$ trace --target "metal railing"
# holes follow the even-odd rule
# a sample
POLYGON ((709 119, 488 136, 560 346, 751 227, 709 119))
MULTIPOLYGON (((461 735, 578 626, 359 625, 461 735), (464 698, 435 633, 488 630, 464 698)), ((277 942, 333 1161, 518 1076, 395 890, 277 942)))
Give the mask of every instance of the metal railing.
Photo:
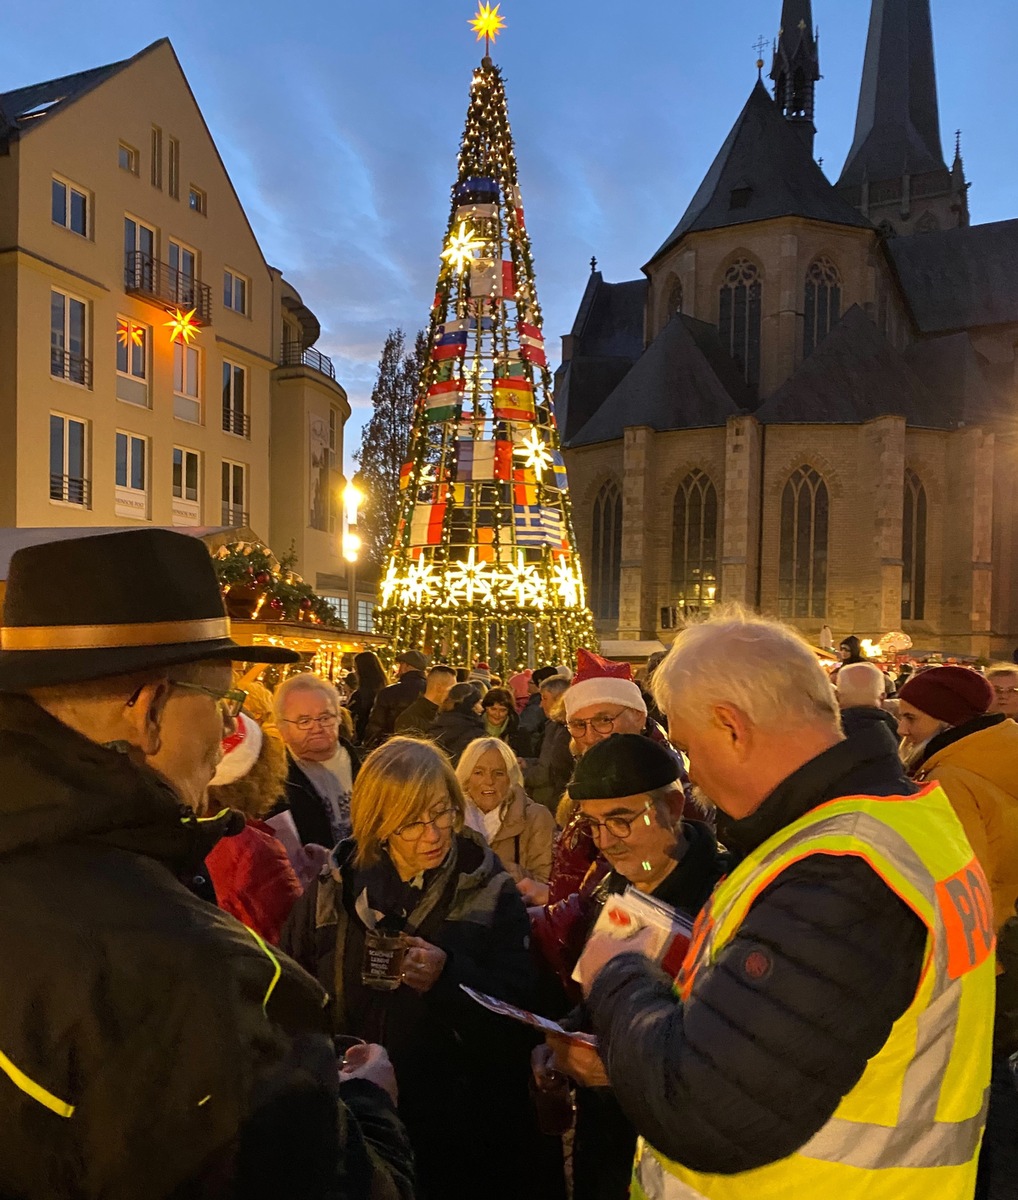
POLYGON ((221 513, 221 525, 225 527, 242 527, 249 525, 249 514, 240 507, 223 502, 221 513))
POLYGON ((223 431, 245 438, 250 438, 250 416, 242 411, 224 406, 222 414, 222 425, 223 431))
POLYGON ((92 365, 91 360, 65 351, 61 351, 55 348, 51 348, 51 376, 63 379, 91 388, 92 384, 92 365))
POLYGON ((334 381, 336 377, 334 366, 331 359, 314 348, 303 349, 299 343, 288 342, 283 344, 279 365, 284 367, 305 366, 322 374, 334 381))
POLYGON ((196 318, 203 324, 210 324, 212 319, 211 287, 196 277, 175 269, 144 252, 127 252, 125 256, 125 291, 155 300, 161 304, 171 304, 183 311, 195 310, 196 318))
POLYGON ((90 481, 86 479, 63 475, 50 475, 50 499, 77 505, 87 508, 90 506, 90 481))

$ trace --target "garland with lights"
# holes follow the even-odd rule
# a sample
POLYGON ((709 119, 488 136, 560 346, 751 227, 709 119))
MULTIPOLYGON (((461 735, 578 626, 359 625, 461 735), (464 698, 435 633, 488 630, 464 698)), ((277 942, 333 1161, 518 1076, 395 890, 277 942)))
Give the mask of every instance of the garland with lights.
POLYGON ((213 562, 226 608, 232 619, 294 622, 298 621, 344 631, 346 626, 337 616, 332 603, 320 596, 292 569, 297 556, 293 548, 278 561, 268 548, 258 542, 235 542, 220 547, 213 554, 213 562))
MULTIPOLYGON (((408 458, 401 475, 401 513, 381 587, 380 629, 395 650, 418 646, 440 659, 466 665, 483 658, 501 674, 537 664, 572 661, 578 646, 598 646, 576 548, 567 478, 551 401, 552 375, 547 363, 540 309, 501 72, 486 54, 474 76, 429 330, 429 353, 422 372, 408 458)), ((472 27, 489 42, 502 28, 497 8, 483 6, 472 27)))

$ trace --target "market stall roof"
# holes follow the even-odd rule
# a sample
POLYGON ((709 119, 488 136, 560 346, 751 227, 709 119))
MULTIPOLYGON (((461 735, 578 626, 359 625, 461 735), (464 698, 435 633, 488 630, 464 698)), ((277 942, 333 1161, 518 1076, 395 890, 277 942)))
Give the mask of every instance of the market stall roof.
POLYGON ((645 660, 655 653, 668 650, 666 646, 658 640, 617 640, 617 641, 601 641, 601 654, 611 660, 645 660))

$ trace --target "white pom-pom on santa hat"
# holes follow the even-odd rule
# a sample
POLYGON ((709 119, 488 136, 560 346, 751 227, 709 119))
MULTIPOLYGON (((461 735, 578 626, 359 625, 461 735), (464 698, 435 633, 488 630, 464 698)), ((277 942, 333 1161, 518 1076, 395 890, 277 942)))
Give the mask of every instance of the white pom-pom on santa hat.
POLYGON ((253 767, 258 760, 264 735, 258 723, 247 714, 241 713, 237 720, 236 730, 221 742, 223 757, 209 786, 221 786, 233 783, 246 775, 253 767))

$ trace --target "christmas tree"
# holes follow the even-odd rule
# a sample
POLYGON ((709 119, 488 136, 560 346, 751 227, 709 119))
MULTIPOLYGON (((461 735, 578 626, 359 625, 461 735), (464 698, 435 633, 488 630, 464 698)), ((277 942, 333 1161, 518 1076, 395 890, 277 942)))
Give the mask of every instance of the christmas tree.
MULTIPOLYGON (((501 72, 486 53, 474 76, 428 337, 428 353, 421 377, 407 461, 402 470, 400 516, 381 589, 380 627, 394 648, 418 647, 459 665, 485 658, 501 674, 539 663, 572 662, 576 647, 597 645, 575 545, 566 473, 551 403, 552 376, 547 364, 541 315, 501 72)), ((497 10, 483 4, 473 26, 487 46, 503 25, 497 10)))

